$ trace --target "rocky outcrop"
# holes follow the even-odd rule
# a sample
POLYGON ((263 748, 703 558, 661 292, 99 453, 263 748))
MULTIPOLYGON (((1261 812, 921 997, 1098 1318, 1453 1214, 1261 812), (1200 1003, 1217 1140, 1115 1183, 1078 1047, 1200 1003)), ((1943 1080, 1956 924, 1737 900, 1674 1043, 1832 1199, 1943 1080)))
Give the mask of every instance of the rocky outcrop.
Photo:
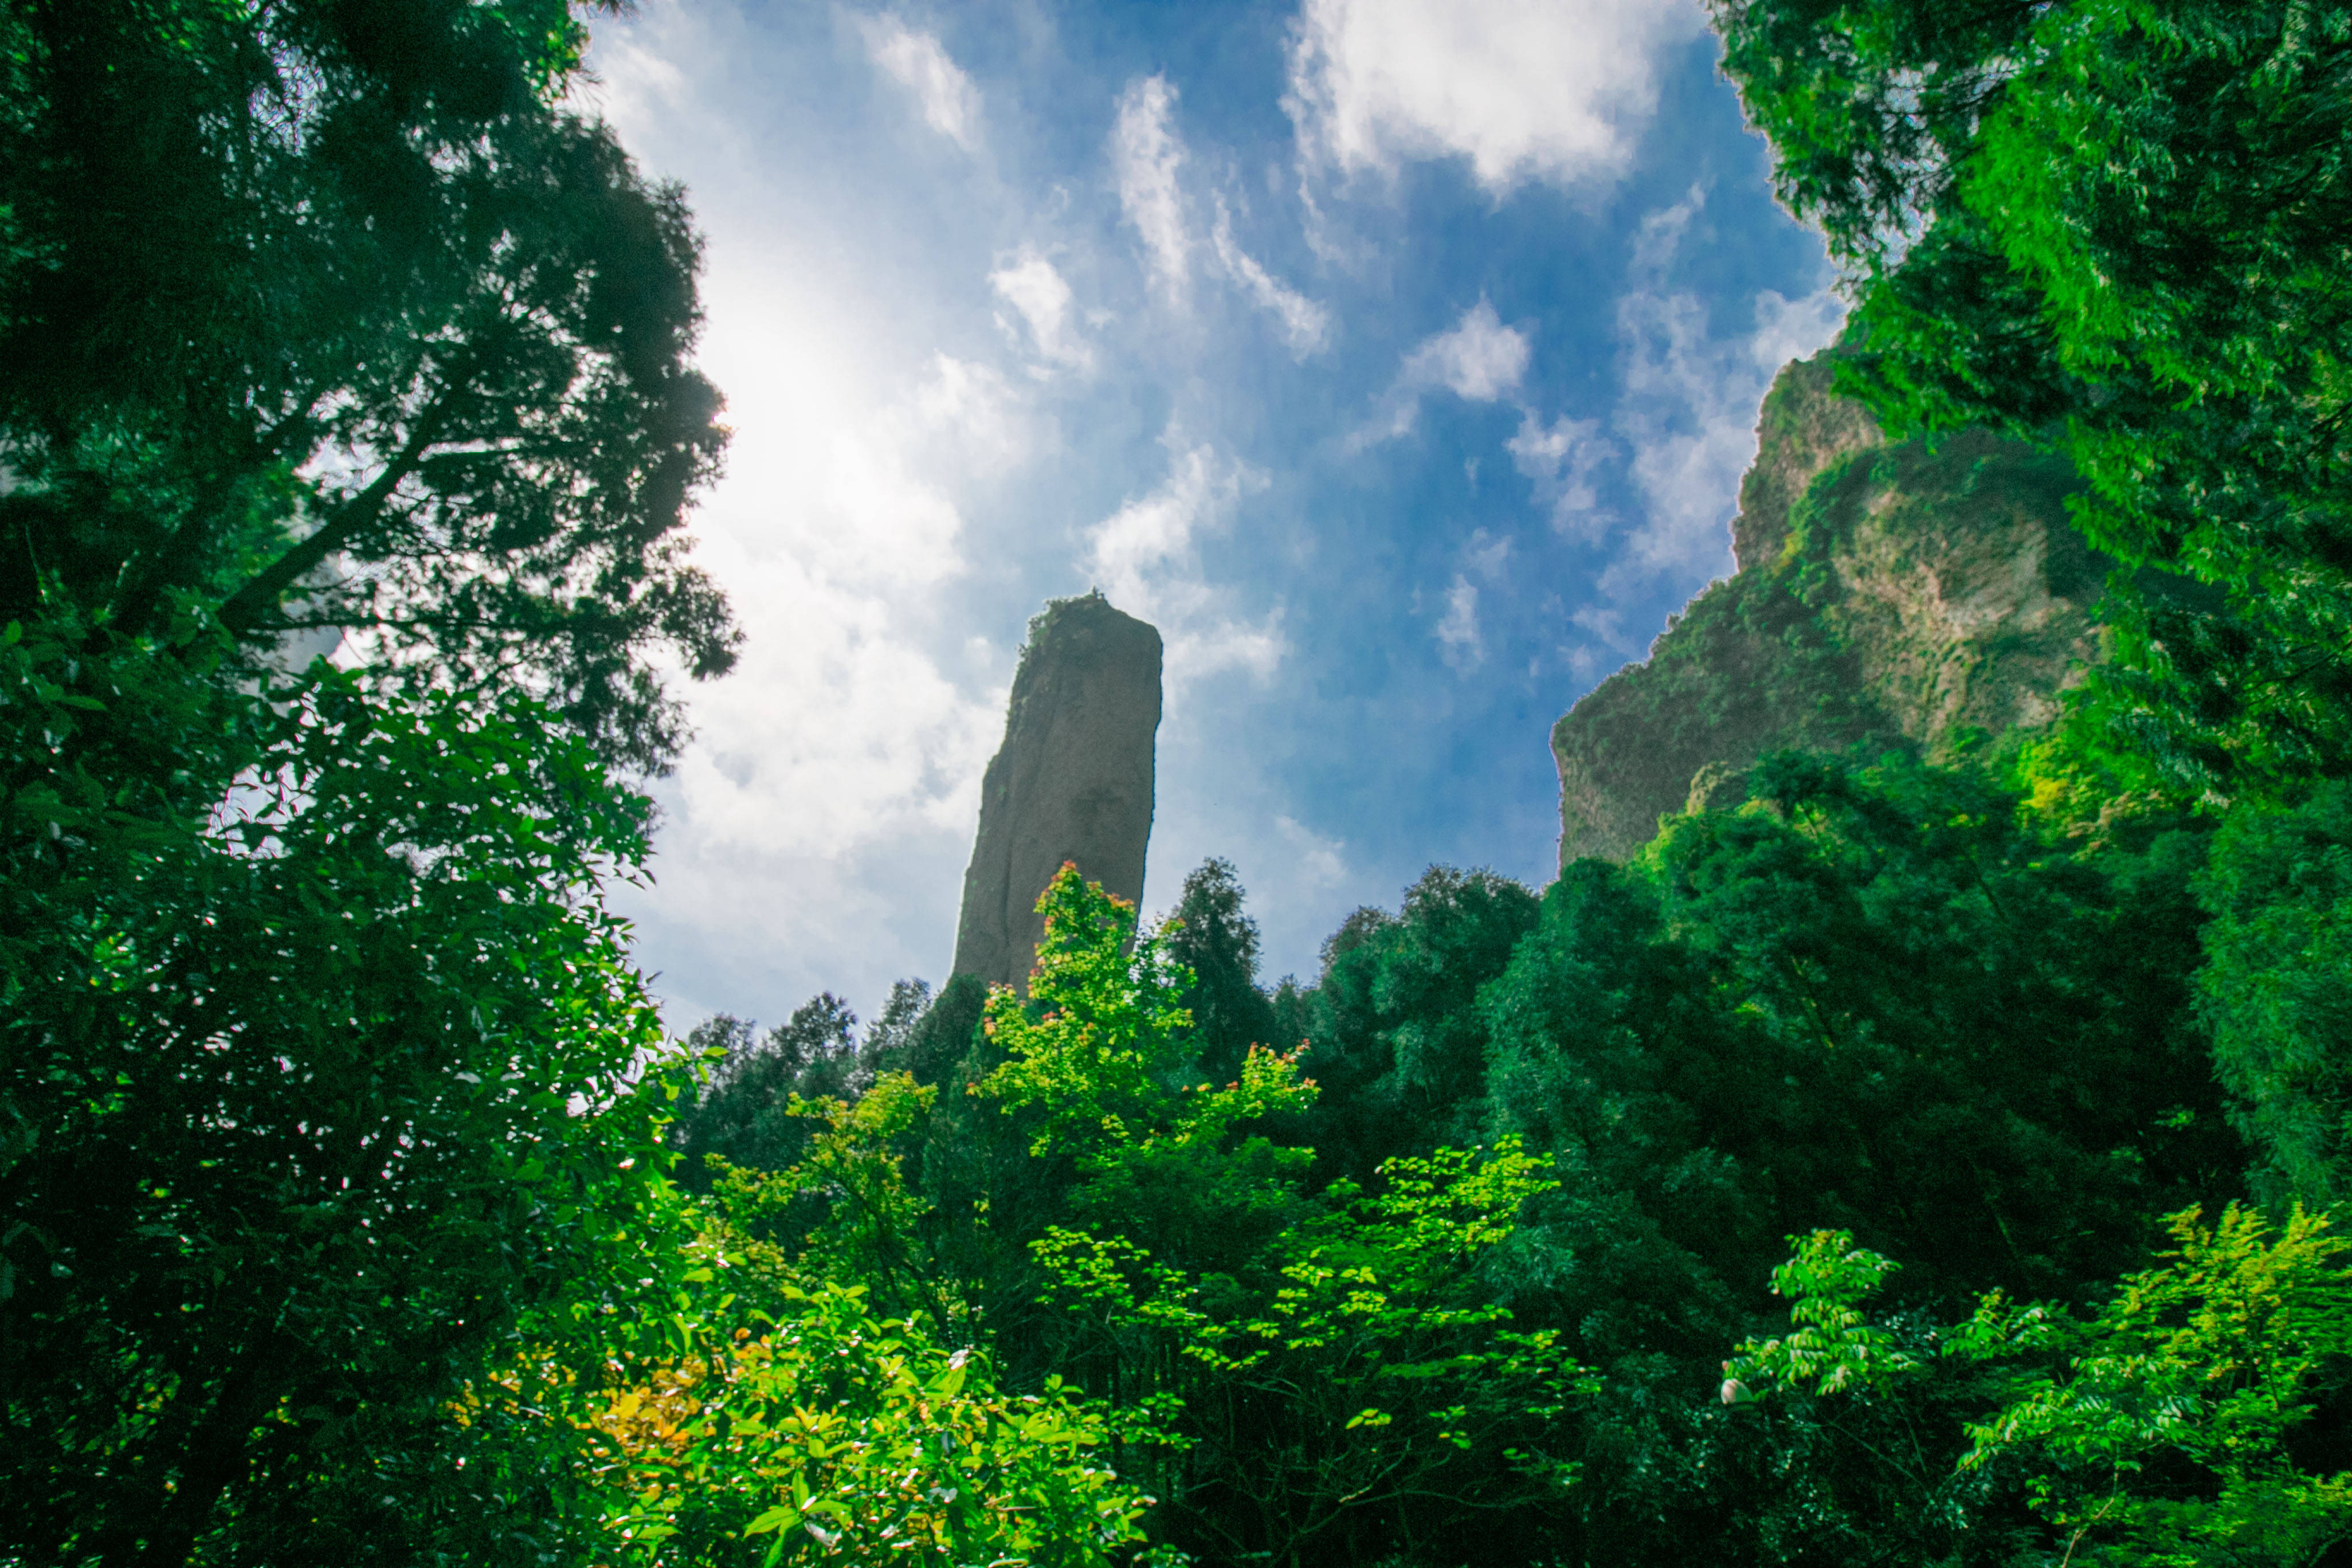
POLYGON ((1939 446, 1887 442, 1864 409, 1832 394, 1833 357, 1829 353, 1785 368, 1763 404, 1758 459, 1743 482, 1734 535, 1737 573, 1699 594, 1653 646, 1646 662, 1619 670, 1557 723, 1551 739, 1561 785, 1561 864, 1584 856, 1622 858, 1655 834, 1661 816, 1726 798, 1740 772, 1766 751, 1874 746, 1942 758, 1970 734, 2042 726, 2057 714, 2057 696, 2100 651, 2091 608, 2111 563, 2089 551, 2069 522, 2064 502, 2080 484, 2064 460, 1979 433, 1948 438, 1939 446))
POLYGON ((1004 741, 984 775, 978 834, 964 888, 953 971, 1024 988, 1044 926, 1034 906, 1065 860, 1113 895, 1139 904, 1154 803, 1156 731, 1161 712, 1161 637, 1153 626, 1119 612, 1097 593, 1052 603, 1032 623, 1012 689, 1004 741))
POLYGON ((1758 457, 1741 480, 1738 511, 1732 524, 1735 564, 1741 570, 1769 568, 1790 542, 1793 512, 1819 474, 1848 457, 1885 445, 1881 429, 1864 407, 1833 394, 1834 359, 1827 353, 1785 365, 1768 393, 1759 414, 1758 457))

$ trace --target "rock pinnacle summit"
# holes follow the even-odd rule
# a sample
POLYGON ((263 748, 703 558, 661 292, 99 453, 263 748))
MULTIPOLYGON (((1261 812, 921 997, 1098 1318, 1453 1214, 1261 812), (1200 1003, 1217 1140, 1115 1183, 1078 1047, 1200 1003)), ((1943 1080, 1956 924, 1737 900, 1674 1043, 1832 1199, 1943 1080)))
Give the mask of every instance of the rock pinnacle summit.
POLYGON ((1118 898, 1140 903, 1154 801, 1156 731, 1161 714, 1162 639, 1154 626, 1120 612, 1098 593, 1052 602, 1033 620, 1012 689, 1004 741, 984 774, 978 831, 964 889, 952 971, 1024 988, 1044 929, 1034 906, 1065 860, 1118 898))

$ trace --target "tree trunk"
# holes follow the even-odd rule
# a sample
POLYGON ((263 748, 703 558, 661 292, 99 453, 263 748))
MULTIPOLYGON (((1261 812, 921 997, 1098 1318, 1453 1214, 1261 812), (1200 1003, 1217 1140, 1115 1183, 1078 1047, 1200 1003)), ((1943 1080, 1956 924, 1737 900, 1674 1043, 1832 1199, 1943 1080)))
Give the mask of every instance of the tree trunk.
POLYGON ((239 1358, 205 1414, 187 1439, 179 1458, 176 1484, 162 1497, 150 1529, 121 1532, 105 1551, 102 1568, 182 1568, 222 1495, 249 1462, 250 1435, 290 1385, 301 1346, 291 1336, 274 1329, 239 1358))

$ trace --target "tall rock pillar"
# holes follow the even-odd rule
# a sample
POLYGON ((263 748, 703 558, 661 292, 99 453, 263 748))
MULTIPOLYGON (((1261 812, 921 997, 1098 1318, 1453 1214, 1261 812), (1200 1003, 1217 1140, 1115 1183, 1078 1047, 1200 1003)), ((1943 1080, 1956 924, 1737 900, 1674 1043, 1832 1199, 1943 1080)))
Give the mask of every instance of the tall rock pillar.
POLYGON ((1024 988, 1044 925, 1034 906, 1064 861, 1075 861, 1083 876, 1121 899, 1140 902, 1154 799, 1156 731, 1161 711, 1162 640, 1154 626, 1118 611, 1099 593, 1051 603, 1032 623, 1012 689, 1003 743, 986 771, 975 847, 965 883, 952 971, 1024 988))

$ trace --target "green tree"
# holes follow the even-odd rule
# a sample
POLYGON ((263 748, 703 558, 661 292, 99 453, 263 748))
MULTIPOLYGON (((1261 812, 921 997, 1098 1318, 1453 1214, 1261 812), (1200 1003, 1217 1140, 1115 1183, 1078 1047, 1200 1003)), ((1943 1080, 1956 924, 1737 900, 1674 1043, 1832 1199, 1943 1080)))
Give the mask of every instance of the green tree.
POLYGON ((585 31, 566 0, 293 0, 257 7, 175 0, 26 1, 0 9, 7 108, 0 130, 0 458, 10 477, 0 500, 0 621, 67 599, 119 636, 158 632, 187 598, 262 649, 290 631, 335 636, 371 668, 456 689, 506 683, 538 695, 614 761, 658 768, 679 741, 677 709, 644 657, 665 643, 696 677, 726 669, 735 643, 722 598, 683 555, 682 509, 713 473, 722 441, 717 394, 687 361, 699 321, 693 279, 698 253, 679 191, 645 183, 607 129, 558 107, 584 47, 585 31))
POLYGON ((879 1016, 870 1024, 859 1045, 859 1070, 870 1079, 887 1069, 882 1064, 908 1055, 930 1012, 934 998, 929 984, 919 978, 906 978, 894 982, 879 1016))
POLYGON ((1981 1538, 2003 1492, 2025 1502, 2039 1527, 2003 1545, 2007 1561, 2136 1564, 2315 1564, 2352 1533, 2352 1469, 2330 1470, 2326 1455, 2298 1451, 2322 1405, 2342 1394, 2352 1335, 2352 1271, 2340 1261, 2349 1244, 2298 1207, 2275 1233, 2255 1212, 2231 1205, 2210 1229, 2192 1208, 2168 1222, 2177 1248, 2122 1281, 2094 1311, 2079 1314, 2052 1304, 2020 1306, 1999 1291, 1982 1298, 1971 1319, 1926 1335, 1874 1322, 1864 1307, 1895 1265, 1854 1245, 1851 1233, 1817 1231, 1775 1275, 1776 1291, 1793 1300, 1791 1334, 1746 1344, 1727 1368, 1727 1397, 1859 1406, 1847 1440, 1881 1439, 1880 1463, 1896 1468, 1915 1461, 1916 1506, 1950 1514, 1981 1538), (1920 1421, 1940 1383, 1963 1388, 1974 1408, 1954 1430, 1920 1421))
POLYGON ((2276 1236, 2258 1215, 2232 1205, 2210 1230, 2190 1209, 2169 1222, 2177 1246, 2158 1267, 2132 1276, 2088 1323, 1989 1299, 1947 1352, 1972 1361, 2027 1359, 1996 1414, 1971 1427, 1962 1468, 2023 1470, 2027 1495, 2070 1554, 2090 1563, 2315 1563, 2352 1533, 2352 1470, 2314 1474, 2293 1441, 2325 1396, 2343 1387, 2345 1356, 2352 1350, 2352 1272, 2339 1260, 2349 1246, 2319 1217, 2294 1211, 2276 1236))
POLYGON ((552 717, 510 698, 390 703, 331 673, 257 694, 240 713, 239 785, 177 816, 115 807, 132 790, 91 787, 70 732, 95 721, 112 739, 174 727, 188 689, 142 658, 95 672, 115 706, 94 713, 55 679, 65 647, 10 626, 4 652, 11 721, 1 1096, 13 1134, 0 1181, 5 1231, 5 1532, 26 1560, 162 1565, 189 1560, 394 1560, 459 1533, 459 1506, 486 1560, 521 1550, 537 1478, 467 1503, 455 1494, 446 1402, 550 1302, 593 1301, 642 1274, 665 1098, 655 1083, 630 1089, 660 1031, 599 889, 643 856, 646 812, 552 717))
POLYGON ((707 1160, 718 1155, 732 1164, 770 1171, 782 1170, 801 1158, 811 1135, 811 1124, 794 1110, 795 1100, 836 1097, 852 1092, 861 1073, 855 1031, 857 1020, 843 1000, 827 991, 799 1006, 785 1022, 760 1037, 754 1025, 722 1013, 698 1026, 686 1038, 688 1057, 709 1062, 707 1079, 681 1099, 669 1140, 684 1155, 679 1179, 698 1191, 708 1187, 707 1160))
POLYGON ((1871 769, 1782 754, 1751 771, 1751 808, 1686 821, 1654 847, 1670 922, 1805 1087, 1751 1157, 1781 1170, 1819 1222, 1832 1205, 1909 1261, 1921 1287, 1963 1290, 1994 1280, 2024 1291, 2111 1276, 2137 1258, 2145 1217, 2234 1183, 2244 1154, 2222 1117, 2189 987, 2202 918, 2190 892, 2206 835, 2183 819, 2143 822, 2133 839, 2098 847, 2057 837, 2034 822, 2013 792, 1971 769, 1935 769, 1886 759, 1871 769))
POLYGON ((1223 1558, 1261 1557, 1292 1565, 1363 1560, 1440 1542, 1486 1512, 1558 1502, 1575 1467, 1545 1441, 1586 1383, 1550 1330, 1517 1331, 1484 1287, 1479 1271, 1529 1196, 1554 1184, 1514 1142, 1385 1163, 1371 1192, 1344 1181, 1311 1195, 1305 1186, 1313 1151, 1278 1146, 1255 1129, 1271 1113, 1296 1110, 1313 1097, 1291 1054, 1253 1047, 1225 1087, 1201 1079, 1192 1020, 1176 1000, 1193 987, 1165 929, 1133 940, 1133 912, 1066 868, 1040 902, 1046 931, 1026 1004, 1003 986, 992 992, 985 1020, 1003 1060, 980 1089, 1026 1120, 1033 1153, 1071 1160, 1073 1223, 1050 1225, 1033 1240, 1055 1364, 1129 1414, 1128 1470, 1149 1477, 1177 1542, 1223 1558))
POLYGON ((1785 752, 1756 764, 1744 806, 1674 819, 1634 868, 1576 867, 1548 895, 1544 923, 1482 997, 1491 1031, 1497 1129, 1524 1131, 1633 1199, 1662 1237, 1735 1280, 1761 1279, 1782 1234, 1831 1225, 1908 1261, 1906 1288, 1925 1300, 2000 1285, 2034 1294, 2114 1275, 2137 1259, 2146 1217, 2234 1181, 2244 1153, 2226 1122, 2189 984, 2202 918, 2190 891, 2206 835, 2179 826, 2144 824, 2137 842, 2095 848, 2045 834, 2011 790, 1973 773, 1889 761, 1873 768, 1785 752))
POLYGON ((1407 890, 1397 915, 1369 908, 1356 910, 1324 946, 1322 973, 1312 1003, 1307 1063, 1322 1091, 1299 1136, 1316 1147, 1327 1171, 1364 1179, 1391 1154, 1427 1152, 1443 1141, 1471 1141, 1481 1124, 1485 1029, 1475 1007, 1479 986, 1506 968, 1515 945, 1537 921, 1538 898, 1524 886, 1489 871, 1433 867, 1407 890))
POLYGON ((930 1206, 906 1181, 904 1147, 932 1109, 937 1091, 902 1073, 885 1074, 855 1101, 791 1099, 789 1113, 815 1124, 799 1160, 780 1170, 743 1169, 712 1155, 718 1197, 731 1226, 744 1236, 774 1243, 802 1273, 866 1291, 882 1309, 902 1318, 925 1311, 934 1325, 961 1328, 971 1317, 937 1266, 924 1255, 919 1222, 930 1206))
POLYGON ((1315 1093, 1298 1076, 1298 1054, 1251 1049, 1234 1079, 1221 1087, 1202 1079, 1192 1016, 1179 1003, 1192 978, 1171 956, 1172 929, 1136 935, 1133 909, 1084 882, 1073 864, 1066 864, 1038 902, 1045 922, 1026 1004, 1008 987, 992 987, 982 1025, 1003 1060, 975 1089, 1021 1118, 1032 1155, 1072 1159, 1079 1179, 1073 1196, 1076 1214, 1108 1219, 1194 1264, 1244 1258, 1288 1222, 1297 1174, 1312 1156, 1238 1130, 1274 1112, 1301 1109, 1315 1093))
POLYGON ((2294 810, 2243 810, 2234 813, 2219 836, 2200 894, 2213 918, 2203 933, 2208 962, 2197 977, 2203 1011, 2213 1034, 2215 1066, 2232 1098, 2231 1117, 2262 1157, 2253 1175, 2257 1193, 2281 1212, 2296 1198, 2316 1208, 2352 1201, 2352 983, 2347 983, 2347 954, 2352 952, 2352 787, 2339 781, 2324 786, 2294 810))
MULTIPOLYGON (((961 1068, 974 1048, 986 996, 986 984, 975 975, 952 975, 935 995, 923 995, 919 1005, 899 1013, 895 1020, 892 1008, 887 1006, 882 1031, 868 1037, 876 1071, 904 1070, 928 1085, 940 1086, 961 1068)), ((902 993, 894 987, 892 1004, 895 1007, 902 993)))
POLYGON ((1151 1503, 1108 1464, 1115 1423, 1056 1379, 1027 1394, 1001 1389, 983 1353, 942 1343, 935 1326, 878 1314, 863 1286, 813 1279, 731 1225, 739 1199, 765 1200, 757 1185, 725 1192, 696 1233, 688 1215, 674 1226, 691 1263, 667 1309, 593 1383, 535 1357, 475 1392, 478 1413, 530 1403, 572 1433, 592 1487, 580 1502, 597 1525, 593 1560, 646 1568, 897 1561, 940 1568, 1010 1561, 1051 1568, 1104 1568, 1144 1556, 1139 1521, 1151 1503))
MULTIPOLYGON (((1605 1393, 1583 1409, 1570 1550, 1598 1561, 1663 1560, 1688 1539, 1707 1539, 1727 1560, 1936 1561, 1958 1541, 1937 1466, 1885 1468, 1814 1410, 1771 1423, 1746 1421, 1717 1402, 1721 1346, 1758 1329, 1761 1287, 1790 1231, 1843 1228, 1907 1265, 1890 1288, 1902 1313, 1947 1314, 1990 1285, 2069 1300, 2142 1261, 2152 1215, 2236 1184, 2245 1153, 2228 1123, 2190 988, 2201 915, 2190 890, 2208 835, 2157 816, 2096 839, 2063 837, 1986 772, 1782 755, 1752 768, 1745 804, 1674 819, 1631 867, 1580 861, 1547 891, 1538 923, 1479 994, 1495 1135, 1517 1134, 1556 1161, 1563 1186, 1536 1198, 1489 1272, 1522 1321, 1566 1329, 1565 1346, 1605 1378, 1605 1393)), ((1998 1554, 2000 1521, 1976 1548, 1998 1554)))
POLYGON ((1257 984, 1260 946, 1259 928, 1244 910, 1244 893, 1232 862, 1213 857, 1187 877, 1171 920, 1170 954, 1194 976, 1184 1003, 1193 1020, 1196 1054, 1202 1074, 1213 1080, 1234 1080, 1252 1046, 1274 1047, 1297 1043, 1276 1038, 1272 1004, 1257 984))
POLYGON ((641 181, 608 132, 560 108, 585 36, 565 4, 29 2, 0 6, 0 1275, 7 1550, 40 1562, 536 1560, 553 1552, 564 1468, 518 1423, 451 1424, 446 1401, 536 1322, 595 1314, 660 1268, 641 1227, 658 1181, 663 1075, 641 1076, 658 1035, 600 889, 642 858, 647 810, 604 767, 660 767, 677 742, 677 710, 646 656, 666 641, 691 674, 723 669, 733 642, 721 599, 683 560, 676 525, 719 452, 716 394, 691 368, 696 246, 679 194, 641 181), (352 672, 280 676, 303 634, 342 635, 352 672))

